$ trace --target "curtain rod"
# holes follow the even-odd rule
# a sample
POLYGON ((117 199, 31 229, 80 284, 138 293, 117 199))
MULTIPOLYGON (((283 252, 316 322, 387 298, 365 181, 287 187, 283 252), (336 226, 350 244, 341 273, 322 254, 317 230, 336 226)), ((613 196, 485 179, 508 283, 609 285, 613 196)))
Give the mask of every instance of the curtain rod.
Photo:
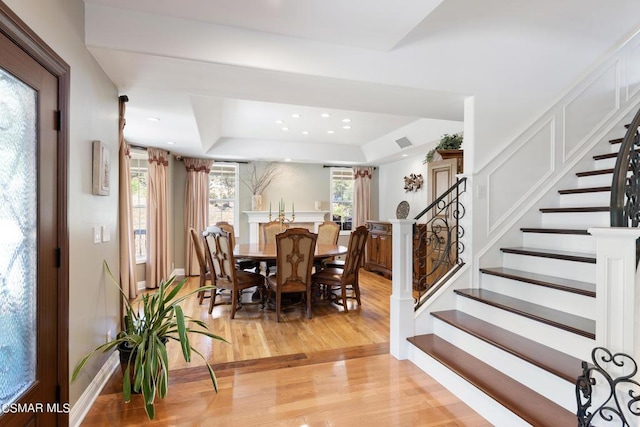
MULTIPOLYGON (((358 167, 356 166, 349 166, 331 165, 323 165, 323 168, 341 167, 343 168, 354 167, 358 167)), ((373 169, 375 170, 378 168, 374 166, 373 165, 373 169)), ((368 166, 363 166, 366 167, 368 166)))

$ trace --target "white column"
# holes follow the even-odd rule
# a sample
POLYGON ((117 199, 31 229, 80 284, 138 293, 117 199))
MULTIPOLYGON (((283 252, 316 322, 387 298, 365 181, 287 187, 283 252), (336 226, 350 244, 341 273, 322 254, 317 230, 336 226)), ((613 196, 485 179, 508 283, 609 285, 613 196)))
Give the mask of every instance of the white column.
POLYGON ((413 220, 395 220, 390 220, 393 226, 392 235, 392 294, 390 298, 390 353, 399 360, 408 358, 408 345, 407 338, 415 335, 414 317, 414 302, 412 293, 413 249, 413 220))
POLYGON ((637 360, 640 355, 640 337, 636 337, 640 330, 640 293, 637 288, 636 241, 640 236, 640 228, 591 228, 587 231, 596 238, 597 249, 596 284, 596 340, 597 346, 603 346, 614 353, 621 352, 628 354, 637 360))

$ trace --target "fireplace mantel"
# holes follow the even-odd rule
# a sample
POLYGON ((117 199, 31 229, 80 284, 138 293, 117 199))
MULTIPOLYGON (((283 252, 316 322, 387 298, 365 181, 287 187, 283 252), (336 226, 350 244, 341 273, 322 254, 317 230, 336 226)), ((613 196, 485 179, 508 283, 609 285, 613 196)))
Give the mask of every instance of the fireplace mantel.
MULTIPOLYGON (((293 223, 289 223, 289 226, 298 226, 305 227, 313 224, 313 230, 316 234, 320 224, 325 221, 325 217, 330 211, 299 211, 295 210, 295 220, 293 223)), ((260 224, 269 223, 269 211, 244 211, 242 212, 248 216, 249 232, 249 243, 260 243, 260 224)), ((292 212, 287 210, 284 215, 288 218, 291 218, 292 212)))

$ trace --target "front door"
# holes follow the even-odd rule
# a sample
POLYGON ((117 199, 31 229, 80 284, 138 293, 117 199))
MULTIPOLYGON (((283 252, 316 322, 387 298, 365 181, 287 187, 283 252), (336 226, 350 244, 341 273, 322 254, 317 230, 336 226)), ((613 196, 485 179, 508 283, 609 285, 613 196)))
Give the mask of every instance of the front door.
POLYGON ((64 152, 59 140, 59 79, 48 71, 4 34, 0 33, 0 410, 0 425, 31 426, 54 426, 67 419, 65 413, 69 411, 68 403, 61 401, 60 373, 67 361, 62 359, 66 351, 67 340, 58 324, 64 316, 60 309, 66 283, 60 274, 61 255, 60 216, 64 210, 63 191, 59 191, 59 158, 64 152))

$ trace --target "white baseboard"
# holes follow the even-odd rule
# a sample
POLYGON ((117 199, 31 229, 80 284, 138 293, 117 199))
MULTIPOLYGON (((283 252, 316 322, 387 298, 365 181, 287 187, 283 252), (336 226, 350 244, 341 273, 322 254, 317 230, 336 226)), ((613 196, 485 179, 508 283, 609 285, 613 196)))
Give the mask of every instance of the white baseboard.
POLYGON ((185 276, 185 269, 183 268, 177 268, 179 269, 174 269, 170 275, 170 276, 183 277, 185 276))
POLYGON ((140 291, 144 291, 146 288, 146 281, 139 281, 141 282, 137 282, 137 290, 140 291))
POLYGON ((115 370, 119 365, 119 355, 117 351, 114 351, 82 394, 76 403, 72 407, 70 411, 69 426, 74 427, 78 427, 81 423, 105 385, 115 370))

